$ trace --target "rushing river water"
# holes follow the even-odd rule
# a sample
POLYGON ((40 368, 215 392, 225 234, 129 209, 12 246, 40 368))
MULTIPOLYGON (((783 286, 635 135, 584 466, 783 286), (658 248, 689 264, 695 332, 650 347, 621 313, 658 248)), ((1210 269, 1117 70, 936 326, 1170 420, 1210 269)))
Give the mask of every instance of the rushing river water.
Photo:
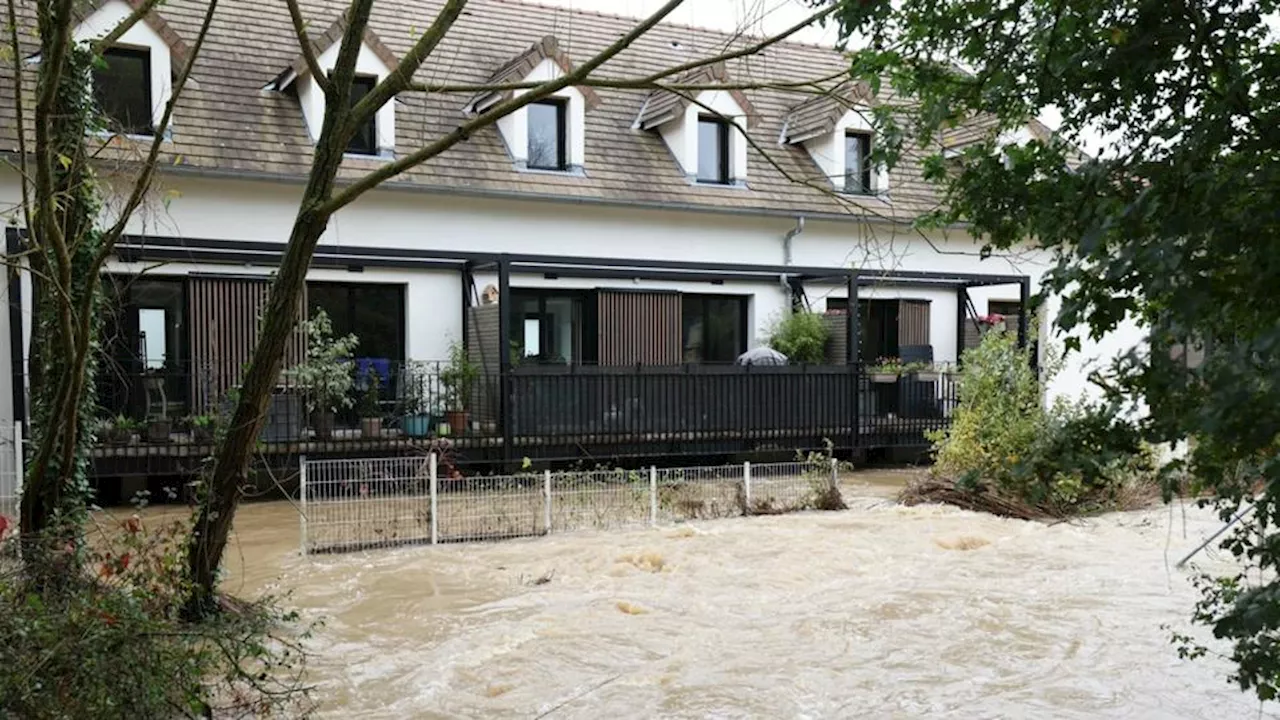
POLYGON ((1197 595, 1173 563, 1219 525, 1209 512, 1168 508, 1055 525, 1011 521, 939 507, 900 508, 886 499, 902 475, 872 476, 845 485, 850 511, 714 521, 657 529, 303 558, 297 554, 297 515, 287 502, 247 506, 237 518, 230 591, 292 590, 291 603, 326 621, 314 641, 313 673, 324 717, 395 718, 425 717, 612 718, 688 717, 1259 718, 1258 705, 1226 683, 1224 663, 1179 661, 1166 626, 1182 629, 1197 595))

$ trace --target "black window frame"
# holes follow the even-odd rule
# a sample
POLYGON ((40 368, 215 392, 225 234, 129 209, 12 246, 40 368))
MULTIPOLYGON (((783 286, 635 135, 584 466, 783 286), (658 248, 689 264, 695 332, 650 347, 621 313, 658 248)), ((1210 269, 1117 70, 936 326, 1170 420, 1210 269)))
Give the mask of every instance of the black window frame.
MULTIPOLYGON (((143 136, 154 136, 155 132, 153 113, 154 101, 152 94, 152 68, 150 48, 143 48, 127 46, 113 46, 103 50, 102 61, 110 68, 109 56, 114 55, 141 58, 143 69, 143 92, 145 99, 145 126, 135 124, 131 126, 108 112, 102 98, 98 94, 100 83, 94 82, 95 99, 101 112, 126 135, 143 136)), ((95 80, 102 71, 100 68, 94 68, 93 73, 95 80)))
POLYGON ((539 356, 525 356, 523 344, 519 348, 519 362, 525 364, 550 365, 592 365, 598 361, 598 330, 597 307, 594 292, 589 290, 553 288, 535 288, 522 287, 511 289, 511 300, 514 308, 511 320, 511 328, 522 327, 525 319, 536 317, 539 321, 539 356), (551 326, 548 322, 547 301, 553 299, 566 299, 570 301, 573 312, 572 322, 573 330, 571 357, 559 362, 547 350, 554 345, 551 326), (537 302, 537 310, 532 314, 524 313, 521 307, 525 299, 537 302))
MULTIPOLYGON (((344 152, 348 154, 366 156, 376 156, 380 154, 377 133, 377 112, 375 112, 364 125, 351 137, 344 152), (366 135, 369 141, 367 145, 361 142, 366 135)), ((378 85, 378 76, 365 74, 357 74, 352 78, 351 92, 349 100, 349 109, 352 108, 378 85), (357 95, 357 88, 364 90, 357 95)))
POLYGON ((730 124, 727 118, 715 115, 703 114, 698 116, 698 140, 699 144, 698 153, 697 182, 702 184, 727 185, 732 183, 730 168, 730 124), (717 130, 716 144, 718 156, 715 171, 715 178, 704 178, 701 160, 702 127, 703 123, 715 126, 717 130))
MULTIPOLYGON (((350 328, 334 327, 334 337, 340 337, 348 332, 361 336, 359 328, 355 327, 356 309, 359 304, 357 294, 362 290, 376 290, 394 292, 398 297, 397 308, 382 308, 388 312, 394 313, 394 326, 397 330, 396 352, 389 354, 393 372, 406 365, 409 359, 408 354, 409 335, 407 325, 408 287, 406 283, 388 282, 371 282, 331 280, 315 281, 310 280, 306 283, 307 318, 312 317, 316 309, 323 306, 319 298, 323 296, 325 290, 345 294, 345 307, 342 314, 325 310, 337 326, 339 318, 349 320, 350 328)), ((358 345, 354 353, 355 357, 371 357, 358 345)))
POLYGON ((845 142, 844 149, 845 157, 844 192, 849 194, 866 195, 874 194, 872 171, 870 160, 872 148, 872 133, 866 131, 848 130, 845 134, 845 142), (852 174, 849 169, 850 141, 856 139, 860 166, 860 187, 853 187, 851 183, 853 179, 852 174))
POLYGON ((568 100, 564 98, 550 97, 531 103, 530 107, 536 105, 549 106, 555 109, 556 127, 556 162, 554 166, 536 165, 532 162, 533 154, 529 146, 532 141, 532 135, 526 126, 526 168, 549 171, 566 171, 569 167, 567 153, 567 130, 568 100))
POLYGON ((702 293, 681 293, 681 360, 687 364, 721 364, 735 362, 738 356, 747 350, 750 343, 748 333, 750 295, 702 293), (710 333, 707 324, 708 313, 707 306, 708 301, 735 302, 738 307, 738 321, 736 331, 739 345, 730 353, 708 353, 710 333), (701 357, 691 360, 687 358, 689 339, 686 334, 686 314, 695 306, 699 308, 704 330, 704 344, 701 350, 701 357), (708 359, 709 354, 719 355, 716 359, 708 359))

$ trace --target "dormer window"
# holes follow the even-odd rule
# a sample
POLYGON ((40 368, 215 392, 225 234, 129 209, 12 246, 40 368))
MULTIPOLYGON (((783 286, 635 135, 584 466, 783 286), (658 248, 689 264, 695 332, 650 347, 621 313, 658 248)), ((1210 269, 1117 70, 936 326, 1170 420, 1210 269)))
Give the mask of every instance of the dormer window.
POLYGON ((872 164, 872 152, 875 141, 874 108, 875 100, 867 84, 860 83, 852 85, 842 85, 793 107, 784 124, 782 142, 804 148, 817 167, 836 191, 852 195, 884 196, 889 192, 890 179, 887 167, 872 164))
POLYGON ((849 131, 845 133, 844 144, 845 163, 844 184, 844 192, 854 194, 869 194, 873 192, 873 177, 870 159, 871 149, 871 134, 867 132, 849 131))
POLYGON ((698 149, 697 180, 702 183, 727 184, 731 182, 730 169, 730 128, 727 119, 702 114, 698 120, 698 149))
MULTIPOLYGON (((584 174, 585 152, 585 113, 599 105, 600 100, 594 90, 585 86, 568 86, 506 114, 494 123, 517 171, 563 172, 577 175, 584 174)), ((545 37, 497 69, 486 83, 493 86, 551 81, 573 72, 573 64, 554 36, 545 37)), ((473 97, 462 109, 468 115, 480 115, 500 103, 528 92, 524 89, 484 90, 473 97)))
POLYGON ((110 131, 133 135, 153 135, 150 52, 146 49, 138 48, 112 47, 103 52, 102 63, 93 67, 92 80, 94 95, 110 131))
MULTIPOLYGON (((377 137, 377 121, 376 114, 357 130, 350 140, 346 150, 346 153, 364 155, 377 155, 379 151, 377 137)), ((353 78, 350 96, 350 106, 353 107, 367 95, 373 91, 377 84, 379 78, 369 75, 358 75, 353 78)))
MULTIPOLYGON (((657 132, 670 150, 679 168, 690 183, 725 185, 745 187, 748 175, 747 141, 743 129, 753 127, 756 113, 748 98, 739 90, 704 90, 695 96, 659 89, 646 98, 633 128, 657 132)), ((721 62, 696 69, 682 76, 679 82, 697 85, 729 83, 730 79, 721 62)))
POLYGON ((568 100, 563 98, 533 102, 527 106, 527 167, 532 169, 562 171, 568 169, 567 150, 567 120, 568 100))

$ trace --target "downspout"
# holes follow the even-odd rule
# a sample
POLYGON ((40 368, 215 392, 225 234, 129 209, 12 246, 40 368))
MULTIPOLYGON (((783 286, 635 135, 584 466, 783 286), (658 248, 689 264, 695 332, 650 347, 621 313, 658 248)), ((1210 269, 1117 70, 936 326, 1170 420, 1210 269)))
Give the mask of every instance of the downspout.
POLYGON ((802 214, 796 217, 796 225, 785 233, 783 240, 783 264, 787 266, 792 265, 792 243, 793 239, 804 231, 805 223, 805 218, 802 214))

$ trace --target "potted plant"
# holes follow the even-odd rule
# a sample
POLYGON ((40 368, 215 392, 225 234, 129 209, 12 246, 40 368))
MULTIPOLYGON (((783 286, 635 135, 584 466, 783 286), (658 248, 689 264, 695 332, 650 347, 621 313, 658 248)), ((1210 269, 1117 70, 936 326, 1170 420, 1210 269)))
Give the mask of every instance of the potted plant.
POLYGON ((433 426, 434 416, 428 402, 429 373, 427 363, 414 361, 406 366, 401 386, 401 394, 398 404, 401 431, 407 436, 421 438, 429 435, 433 426))
POLYGON ((187 419, 192 441, 196 443, 209 443, 213 441, 215 423, 213 415, 202 414, 192 416, 187 419))
POLYGON ((361 422, 361 432, 363 438, 373 438, 381 435, 382 421, 380 403, 380 389, 381 385, 379 373, 371 367, 366 374, 365 389, 361 396, 359 407, 361 422))
POLYGON ((906 368, 913 376, 915 380, 925 382, 934 382, 938 380, 941 373, 940 369, 934 364, 925 362, 909 363, 906 368))
POLYGON ((121 414, 114 418, 103 422, 103 438, 108 444, 122 445, 131 443, 134 435, 141 427, 141 423, 121 414))
POLYGON ((877 383, 893 383, 898 381, 899 375, 903 372, 903 367, 898 358, 880 358, 877 362, 867 368, 867 373, 872 382, 877 383))
POLYGON ((822 314, 808 311, 793 311, 776 320, 771 329, 768 343, 770 347, 786 356, 791 363, 820 364, 826 361, 826 347, 830 337, 830 333, 822 314))
POLYGON ((146 427, 146 433, 147 441, 151 443, 164 443, 169 442, 172 429, 172 422, 166 417, 150 417, 146 427))
POLYGON ((317 309, 312 318, 306 321, 304 326, 308 337, 306 361, 288 371, 288 375, 300 386, 306 390, 308 409, 311 415, 311 425, 317 439, 326 440, 332 437, 337 409, 350 407, 352 403, 351 393, 354 383, 350 356, 359 342, 354 334, 334 339, 331 321, 323 309, 317 309))
POLYGON ((448 364, 441 370, 440 379, 444 391, 445 407, 445 421, 451 432, 464 432, 468 422, 468 412, 472 390, 479 374, 478 369, 470 360, 462 344, 455 342, 450 347, 448 364))

